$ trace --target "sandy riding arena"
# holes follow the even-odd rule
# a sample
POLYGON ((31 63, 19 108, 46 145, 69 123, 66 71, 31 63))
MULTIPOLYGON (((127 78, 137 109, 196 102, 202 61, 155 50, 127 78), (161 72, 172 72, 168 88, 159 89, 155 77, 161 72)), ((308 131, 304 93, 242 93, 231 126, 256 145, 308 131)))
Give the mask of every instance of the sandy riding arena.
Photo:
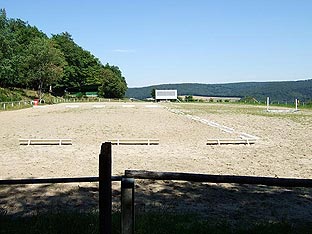
MULTIPOLYGON (((159 139, 159 145, 151 145, 113 146, 113 175, 121 175, 127 169, 238 175, 302 178, 312 178, 312 110, 304 110, 294 113, 266 113, 264 107, 230 104, 169 104, 107 102, 103 103, 86 103, 62 104, 12 111, 0 112, 0 179, 98 176, 98 157, 101 143, 111 139, 159 139), (72 139, 72 145, 33 145, 27 146, 19 145, 19 138, 56 139, 72 139), (240 139, 241 137, 256 138, 256 144, 248 145, 206 145, 207 139, 240 139)), ((171 181, 145 181, 137 181, 136 190, 137 198, 136 202, 138 209, 149 209, 186 210, 194 213, 198 212, 211 217, 230 219, 247 218, 256 218, 275 221, 288 220, 295 222, 312 221, 312 190, 300 188, 291 189, 261 186, 243 186, 232 184, 195 183, 185 182, 176 183, 171 181)), ((78 210, 96 209, 98 196, 96 183, 80 184, 25 186, 0 186, 0 207, 3 212, 22 215, 52 209, 61 209, 68 205, 78 210)), ((119 197, 119 184, 114 182, 115 191, 114 196, 119 197)))

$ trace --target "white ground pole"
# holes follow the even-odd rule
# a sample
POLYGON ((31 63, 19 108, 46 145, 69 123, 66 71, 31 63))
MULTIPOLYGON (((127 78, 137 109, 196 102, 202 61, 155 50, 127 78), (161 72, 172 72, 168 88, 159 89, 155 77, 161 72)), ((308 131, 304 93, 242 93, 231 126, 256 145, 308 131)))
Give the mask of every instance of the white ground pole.
POLYGON ((295 99, 295 111, 298 111, 298 99, 295 99))
POLYGON ((270 99, 271 98, 267 97, 267 111, 269 111, 269 105, 270 99))

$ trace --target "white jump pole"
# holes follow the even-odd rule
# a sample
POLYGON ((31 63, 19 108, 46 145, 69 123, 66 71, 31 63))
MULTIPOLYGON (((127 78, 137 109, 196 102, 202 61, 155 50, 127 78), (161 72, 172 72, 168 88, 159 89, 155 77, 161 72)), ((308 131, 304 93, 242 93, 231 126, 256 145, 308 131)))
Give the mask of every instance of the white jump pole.
POLYGON ((298 111, 298 99, 295 99, 295 111, 298 111))
POLYGON ((270 99, 271 98, 267 97, 267 111, 269 111, 269 105, 270 99))

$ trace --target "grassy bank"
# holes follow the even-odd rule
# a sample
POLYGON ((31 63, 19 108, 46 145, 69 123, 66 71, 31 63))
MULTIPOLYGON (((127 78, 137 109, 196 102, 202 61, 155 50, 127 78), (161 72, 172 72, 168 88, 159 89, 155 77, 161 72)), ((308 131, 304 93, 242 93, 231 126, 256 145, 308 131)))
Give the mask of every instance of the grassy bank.
MULTIPOLYGON (((221 234, 231 234, 235 233, 244 234, 263 234, 267 233, 282 234, 299 233, 303 234, 312 232, 312 226, 308 224, 297 226, 292 225, 288 223, 256 223, 252 224, 240 223, 234 226, 222 221, 215 222, 202 220, 196 216, 180 214, 172 214, 147 213, 136 216, 136 221, 135 234, 158 234, 162 233, 179 234, 204 233, 221 234)), ((43 233, 47 234, 66 233, 88 234, 99 233, 99 225, 98 212, 85 214, 79 213, 68 213, 48 214, 36 215, 31 217, 19 218, 1 215, 0 218, 0 234, 32 234, 43 233)), ((120 214, 113 214, 113 233, 121 233, 120 228, 120 214)))

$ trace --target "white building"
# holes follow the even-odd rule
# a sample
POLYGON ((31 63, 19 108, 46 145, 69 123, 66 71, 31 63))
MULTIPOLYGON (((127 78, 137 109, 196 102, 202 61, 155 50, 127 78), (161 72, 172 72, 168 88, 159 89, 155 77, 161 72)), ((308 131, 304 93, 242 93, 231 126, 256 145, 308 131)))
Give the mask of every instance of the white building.
POLYGON ((178 96, 177 95, 177 90, 155 90, 155 97, 156 101, 165 100, 176 100, 178 96))

